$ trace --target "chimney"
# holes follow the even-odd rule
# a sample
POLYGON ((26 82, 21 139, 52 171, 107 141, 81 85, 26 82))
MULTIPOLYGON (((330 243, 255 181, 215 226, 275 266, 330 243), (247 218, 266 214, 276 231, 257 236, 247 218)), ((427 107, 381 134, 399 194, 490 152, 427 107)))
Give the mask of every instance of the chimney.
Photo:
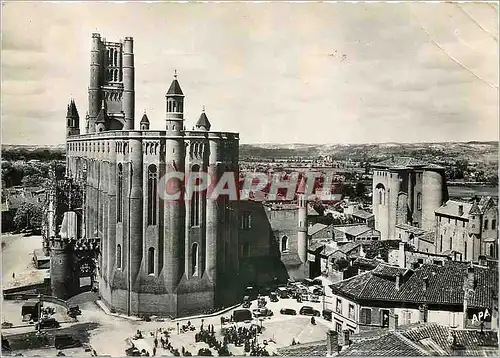
POLYGON ((327 333, 327 357, 330 357, 337 354, 339 351, 338 333, 337 332, 333 330, 329 330, 327 333))
POLYGON ((428 306, 425 304, 419 306, 419 321, 424 323, 427 322, 427 318, 428 306))
POLYGON ((423 291, 426 292, 429 286, 429 279, 427 276, 423 278, 423 291))
POLYGON ((459 205, 458 208, 458 215, 461 216, 462 216, 464 212, 463 211, 463 205, 459 205))
POLYGON ((348 329, 344 329, 346 330, 343 330, 339 340, 339 349, 340 347, 340 346, 345 347, 349 346, 350 344, 350 332, 348 329))
POLYGON ((397 329, 398 325, 398 315, 391 312, 389 315, 389 329, 390 331, 394 331, 397 329))
POLYGON ((405 243, 400 241, 399 246, 398 259, 398 263, 399 267, 404 268, 406 267, 405 247, 405 243))

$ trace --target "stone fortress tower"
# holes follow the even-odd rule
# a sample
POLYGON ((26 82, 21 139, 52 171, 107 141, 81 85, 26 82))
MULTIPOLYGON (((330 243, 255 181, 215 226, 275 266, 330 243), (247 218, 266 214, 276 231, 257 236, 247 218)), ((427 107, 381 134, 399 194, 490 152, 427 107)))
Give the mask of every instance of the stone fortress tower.
POLYGON ((435 232, 435 210, 448 200, 448 196, 444 168, 433 164, 424 163, 411 158, 394 158, 373 164, 373 182, 372 195, 373 212, 375 216, 375 229, 381 231, 381 239, 397 239, 395 230, 397 224, 408 224, 430 232, 435 232))
MULTIPOLYGON (((205 311, 233 303, 236 299, 235 290, 230 288, 238 271, 238 209, 234 203, 211 200, 204 192, 194 193, 190 198, 175 200, 163 200, 158 193, 159 181, 169 172, 206 172, 216 178, 228 170, 238 175, 238 149, 239 137, 237 133, 213 132, 204 109, 193 131, 184 130, 184 95, 176 75, 166 93, 165 129, 161 130, 149 130, 149 117, 144 112, 137 131, 134 125, 135 100, 133 38, 127 37, 120 43, 107 42, 97 34, 93 34, 90 71, 89 104, 85 135, 79 135, 79 120, 67 120, 67 174, 73 178, 81 178, 86 170, 86 192, 84 204, 84 231, 88 237, 99 237, 101 245, 99 264, 99 287, 102 300, 112 309, 130 315, 144 315, 177 316, 205 311)), ((170 189, 184 190, 183 183, 169 181, 170 189)), ((76 105, 71 101, 71 119, 75 118, 76 105)))

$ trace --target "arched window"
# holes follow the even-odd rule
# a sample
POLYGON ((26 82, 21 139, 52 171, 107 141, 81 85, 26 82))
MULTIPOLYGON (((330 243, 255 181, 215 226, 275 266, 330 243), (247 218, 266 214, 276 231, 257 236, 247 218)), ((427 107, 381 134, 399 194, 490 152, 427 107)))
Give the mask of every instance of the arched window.
POLYGON ((385 206, 385 188, 383 184, 379 183, 380 184, 377 184, 375 188, 378 193, 378 204, 380 205, 384 204, 385 206))
POLYGON ((281 242, 281 251, 284 252, 285 252, 289 250, 288 245, 288 238, 287 236, 283 236, 281 242))
POLYGON ((119 244, 117 245, 116 256, 116 265, 118 269, 121 269, 122 259, 121 245, 119 244))
POLYGON ((148 225, 156 225, 157 219, 156 221, 157 213, 157 181, 158 175, 156 166, 152 164, 148 168, 148 198, 147 196, 148 202, 148 225))
POLYGON ((118 54, 116 50, 115 49, 113 56, 113 65, 116 66, 117 66, 118 58, 118 54))
POLYGON ((423 194, 419 193, 417 195, 417 209, 420 210, 422 209, 422 195, 423 194))
POLYGON ((109 49, 107 51, 108 65, 111 59, 111 53, 109 49))
POLYGON ((191 268, 192 276, 198 276, 198 245, 199 244, 195 243, 192 245, 191 260, 191 268))
MULTIPOLYGON (((198 226, 200 223, 200 193, 197 189, 192 193, 191 202, 191 226, 198 226)), ((199 165, 194 165, 192 168, 192 173, 197 173, 200 169, 199 165)), ((194 184, 194 185, 198 185, 201 179, 197 178, 194 184)))
POLYGON ((122 222, 123 212, 123 168, 121 163, 119 164, 118 165, 118 170, 117 191, 117 223, 122 222))
POLYGON ((115 82, 118 81, 118 70, 115 69, 113 72, 114 72, 113 79, 115 82))
POLYGON ((487 217, 484 221, 484 230, 488 230, 488 220, 487 217))
POLYGON ((150 247, 148 251, 148 262, 147 260, 148 266, 148 274, 154 274, 155 262, 154 263, 155 257, 155 249, 152 247, 150 247))

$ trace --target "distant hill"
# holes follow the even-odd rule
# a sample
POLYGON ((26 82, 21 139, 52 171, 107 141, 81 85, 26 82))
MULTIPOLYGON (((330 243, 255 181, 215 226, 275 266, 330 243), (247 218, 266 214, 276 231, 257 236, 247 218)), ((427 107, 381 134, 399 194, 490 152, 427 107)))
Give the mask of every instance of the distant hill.
POLYGON ((427 143, 392 143, 370 144, 328 144, 322 145, 300 144, 244 144, 240 145, 240 158, 263 158, 267 159, 293 157, 301 157, 316 158, 322 156, 331 156, 339 160, 347 159, 372 161, 390 156, 412 156, 431 159, 434 158, 453 161, 463 159, 469 160, 471 162, 477 161, 486 162, 498 162, 498 142, 488 142, 472 141, 467 142, 427 143))
POLYGON ((59 160, 64 159, 65 155, 65 144, 55 145, 16 145, 2 144, 2 151, 1 155, 3 160, 59 160))

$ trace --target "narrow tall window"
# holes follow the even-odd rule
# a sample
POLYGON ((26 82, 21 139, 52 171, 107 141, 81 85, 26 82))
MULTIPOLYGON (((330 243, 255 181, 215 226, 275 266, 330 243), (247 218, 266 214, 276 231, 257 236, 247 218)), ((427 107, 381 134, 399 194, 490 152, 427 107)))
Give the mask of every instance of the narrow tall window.
POLYGON ((156 216, 157 218, 157 177, 158 179, 157 167, 154 165, 150 165, 148 168, 148 209, 148 225, 156 225, 157 221, 156 216))
POLYGON ((121 245, 119 244, 117 245, 116 256, 116 265, 118 269, 121 269, 122 259, 121 245))
POLYGON ((452 237, 450 237, 449 245, 449 249, 452 250, 452 237))
POLYGON ((382 195, 383 195, 382 191, 379 191, 379 204, 382 205, 382 195))
POLYGON ((420 210, 422 209, 422 195, 423 194, 419 193, 417 195, 417 209, 420 210))
POLYGON ((484 229, 487 230, 488 230, 488 219, 485 219, 484 222, 484 229))
POLYGON ((123 168, 121 162, 118 166, 117 195, 117 222, 122 222, 123 212, 123 168))
POLYGON ((192 276, 198 276, 198 245, 199 244, 195 243, 192 245, 191 260, 191 268, 192 276))
POLYGON ((492 219, 491 229, 494 230, 496 230, 496 219, 492 219))
MULTIPOLYGON (((191 226, 199 226, 200 222, 200 193, 197 189, 192 193, 191 202, 191 226)), ((199 172, 200 168, 197 164, 192 167, 192 172, 195 173, 199 172)), ((200 178, 196 178, 195 185, 199 185, 200 183, 200 178)))
POLYGON ((285 252, 289 250, 288 245, 288 238, 287 236, 283 236, 281 242, 281 251, 284 252, 285 252))
POLYGON ((464 257, 466 261, 467 259, 467 242, 464 242, 464 257))
POLYGON ((117 66, 118 62, 118 54, 116 50, 115 50, 113 54, 113 65, 116 66, 117 66))
POLYGON ((154 263, 155 257, 155 250, 152 246, 148 251, 148 262, 147 260, 148 266, 148 274, 154 274, 155 262, 154 263))
POLYGON ((244 230, 247 230, 251 228, 251 213, 249 212, 244 212, 241 218, 240 228, 244 230))

